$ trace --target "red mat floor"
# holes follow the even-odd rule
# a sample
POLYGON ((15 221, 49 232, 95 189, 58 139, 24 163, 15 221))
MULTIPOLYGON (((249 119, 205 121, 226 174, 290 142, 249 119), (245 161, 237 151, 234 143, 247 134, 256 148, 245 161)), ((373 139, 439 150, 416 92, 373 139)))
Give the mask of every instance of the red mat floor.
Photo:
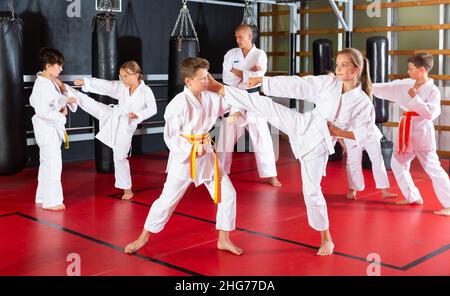
MULTIPOLYGON (((139 235, 151 204, 161 193, 165 178, 166 152, 131 157, 133 184, 136 195, 132 201, 120 201, 120 192, 113 187, 114 175, 96 173, 93 161, 82 162, 64 165, 62 179, 67 211, 57 213, 43 210, 34 204, 37 168, 27 169, 15 176, 0 178, 0 275, 65 275, 70 264, 67 259, 69 254, 79 254, 81 275, 331 275, 366 275, 371 266, 367 256, 377 254, 381 261, 381 275, 450 275, 450 218, 433 215, 432 211, 440 208, 431 183, 417 161, 413 162, 412 170, 414 179, 425 200, 424 206, 396 206, 390 201, 384 201, 376 190, 371 171, 365 170, 366 190, 358 195, 358 201, 348 201, 345 197, 347 186, 344 161, 329 163, 322 186, 328 205, 330 228, 336 248, 333 257, 319 257, 315 255, 319 242, 319 234, 308 226, 302 193, 299 163, 292 156, 288 143, 281 142, 281 155, 277 163, 279 178, 283 185, 280 189, 272 187, 258 178, 254 156, 250 153, 235 153, 230 177, 237 192, 237 230, 231 233, 233 241, 245 250, 245 254, 240 257, 216 250, 215 207, 204 187, 190 187, 163 232, 150 238, 149 244, 134 255, 123 254, 123 247, 139 235)), ((393 191, 399 193, 394 177, 389 170, 389 177, 393 191)), ((448 170, 449 160, 441 160, 443 167, 448 170)))

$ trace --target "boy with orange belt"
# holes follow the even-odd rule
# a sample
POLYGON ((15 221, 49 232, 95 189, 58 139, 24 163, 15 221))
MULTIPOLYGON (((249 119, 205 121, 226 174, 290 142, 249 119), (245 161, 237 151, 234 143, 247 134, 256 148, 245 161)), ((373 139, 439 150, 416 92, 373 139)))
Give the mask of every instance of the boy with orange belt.
POLYGON ((427 76, 433 65, 433 56, 424 52, 408 58, 408 72, 410 79, 397 80, 387 83, 379 83, 373 84, 373 92, 374 96, 396 102, 404 112, 399 124, 397 141, 395 145, 395 151, 391 160, 391 166, 396 180, 405 199, 396 204, 423 204, 423 200, 419 191, 412 179, 410 172, 411 161, 417 156, 422 166, 432 181, 434 190, 444 209, 433 212, 438 215, 450 216, 450 183, 449 176, 441 166, 436 150, 436 141, 433 120, 439 116, 441 111, 440 105, 441 95, 433 80, 427 76))
POLYGON ((216 228, 219 232, 218 249, 228 251, 236 255, 240 255, 244 252, 230 240, 229 233, 235 229, 236 209, 236 192, 229 178, 219 166, 217 156, 211 146, 211 141, 208 133, 215 125, 217 118, 229 111, 230 107, 224 104, 221 96, 207 90, 208 84, 208 71, 209 65, 208 61, 198 58, 187 58, 182 62, 181 71, 186 86, 184 91, 175 96, 167 106, 164 117, 166 122, 164 130, 164 140, 170 151, 167 167, 167 177, 162 194, 153 204, 150 210, 142 232, 139 238, 125 247, 125 252, 130 254, 135 252, 145 245, 150 236, 159 232, 163 229, 177 205, 189 187, 193 183, 197 186, 204 184, 217 205, 216 228))

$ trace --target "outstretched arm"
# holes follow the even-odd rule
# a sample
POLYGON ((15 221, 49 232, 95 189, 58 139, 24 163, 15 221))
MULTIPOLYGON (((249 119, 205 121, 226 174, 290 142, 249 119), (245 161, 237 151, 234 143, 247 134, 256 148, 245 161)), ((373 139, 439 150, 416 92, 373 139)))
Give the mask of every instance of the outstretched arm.
POLYGON ((119 81, 111 81, 95 78, 85 78, 81 80, 75 80, 74 85, 78 86, 82 86, 82 90, 85 92, 95 93, 96 94, 108 96, 119 101, 120 97, 120 89, 123 83, 119 81))
POLYGON ((405 85, 405 82, 401 80, 393 80, 395 81, 384 83, 374 83, 372 86, 372 94, 376 97, 396 103, 402 106, 407 105, 411 98, 408 94, 409 87, 405 85))
POLYGON ((293 76, 260 77, 249 78, 248 85, 250 88, 262 83, 262 90, 266 95, 271 96, 285 98, 292 98, 300 100, 304 100, 316 103, 320 93, 331 89, 330 86, 335 82, 335 78, 329 75, 322 75, 318 76, 307 76, 303 77, 293 76))

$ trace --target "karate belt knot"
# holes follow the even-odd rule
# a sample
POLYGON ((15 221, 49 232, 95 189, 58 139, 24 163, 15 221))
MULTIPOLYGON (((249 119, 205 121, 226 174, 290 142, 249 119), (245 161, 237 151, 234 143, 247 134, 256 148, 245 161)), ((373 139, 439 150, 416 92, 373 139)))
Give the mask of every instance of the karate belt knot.
MULTIPOLYGON (((190 155, 190 177, 193 181, 196 177, 196 161, 198 146, 203 143, 204 144, 208 144, 215 143, 211 139, 209 134, 196 135, 192 135, 188 134, 189 135, 181 135, 185 138, 192 144, 190 155)), ((219 168, 217 151, 214 151, 215 170, 214 175, 214 203, 217 204, 221 202, 221 184, 219 168)))
POLYGON ((406 150, 408 146, 409 142, 409 137, 411 125, 411 118, 414 116, 419 116, 419 114, 415 112, 404 112, 403 115, 400 120, 399 127, 399 135, 398 133, 399 141, 398 152, 403 154, 406 150))

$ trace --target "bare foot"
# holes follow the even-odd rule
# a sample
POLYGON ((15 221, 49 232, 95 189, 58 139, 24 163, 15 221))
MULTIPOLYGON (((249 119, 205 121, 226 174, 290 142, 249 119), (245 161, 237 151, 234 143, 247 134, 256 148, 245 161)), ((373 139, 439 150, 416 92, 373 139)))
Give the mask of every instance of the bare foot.
POLYGON ((443 209, 438 211, 434 211, 434 214, 441 216, 450 216, 450 208, 445 208, 443 209))
POLYGON ((276 187, 280 187, 282 186, 281 181, 280 183, 276 176, 273 176, 275 177, 271 177, 269 180, 269 182, 272 186, 276 187))
POLYGON ((53 211, 60 211, 65 210, 65 205, 63 204, 62 204, 52 207, 44 208, 42 209, 53 211))
POLYGON ((356 190, 350 189, 349 189, 348 193, 346 194, 346 198, 350 200, 356 200, 356 190))
POLYGON ((219 92, 223 86, 223 84, 222 84, 217 81, 209 74, 208 75, 208 90, 215 92, 219 92))
POLYGON ((385 199, 393 199, 397 197, 398 195, 396 193, 392 193, 387 189, 382 189, 382 197, 385 199))
POLYGON ((133 198, 134 194, 132 190, 130 189, 126 189, 125 188, 124 193, 122 197, 122 200, 131 200, 129 199, 133 198))
POLYGON ((316 255, 321 256, 328 256, 333 254, 334 248, 334 244, 332 241, 326 240, 324 242, 323 240, 320 248, 316 254, 316 255))
POLYGON ((421 199, 418 200, 414 202, 411 202, 407 200, 402 200, 395 203, 397 205, 421 205, 423 204, 423 200, 421 199))
POLYGON ((220 250, 228 251, 234 254, 239 256, 243 254, 243 250, 235 245, 234 245, 232 241, 228 239, 229 240, 219 240, 217 244, 217 248, 220 250))
POLYGON ((125 253, 129 254, 133 254, 143 247, 147 242, 149 237, 149 231, 148 233, 145 229, 141 234, 138 239, 133 242, 129 244, 125 247, 125 253))

